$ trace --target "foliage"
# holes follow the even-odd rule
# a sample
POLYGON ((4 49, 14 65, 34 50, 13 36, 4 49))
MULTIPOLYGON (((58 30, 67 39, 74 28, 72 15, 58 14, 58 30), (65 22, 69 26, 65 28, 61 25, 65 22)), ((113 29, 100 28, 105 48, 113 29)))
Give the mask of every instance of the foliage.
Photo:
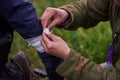
MULTIPOLYGON (((71 48, 73 48, 80 53, 91 60, 92 60, 98 63, 104 62, 106 59, 106 57, 108 49, 109 44, 111 40, 111 31, 110 27, 109 22, 104 22, 106 23, 100 22, 96 27, 88 29, 88 30, 81 28, 75 31, 69 31, 61 29, 54 28, 52 31, 53 31, 53 33, 63 38, 68 44, 71 48)), ((23 40, 19 34, 15 32, 15 35, 11 50, 10 58, 19 50, 21 50, 25 52, 29 57, 31 61, 33 69, 35 67, 39 67, 43 69, 44 69, 44 65, 43 65, 39 56, 35 49, 33 47, 29 47, 27 43, 23 40)), ((31 0, 31 1, 34 5, 37 11, 38 17, 40 17, 47 6, 48 7, 58 7, 69 3, 78 0, 31 0)), ((44 80, 48 80, 46 79, 41 79, 44 80)))

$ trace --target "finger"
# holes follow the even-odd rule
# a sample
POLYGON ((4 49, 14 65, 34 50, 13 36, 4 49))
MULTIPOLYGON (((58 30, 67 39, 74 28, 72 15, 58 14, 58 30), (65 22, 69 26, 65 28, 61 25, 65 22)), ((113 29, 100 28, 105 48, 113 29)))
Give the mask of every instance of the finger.
MULTIPOLYGON (((44 22, 44 21, 40 19, 43 31, 47 26, 48 24, 44 22)), ((46 20, 46 22, 47 22, 47 21, 46 20)))
POLYGON ((43 29, 43 30, 47 27, 48 23, 48 20, 50 19, 46 18, 41 18, 41 22, 43 29))
POLYGON ((60 40, 61 38, 53 34, 47 34, 47 37, 53 41, 56 42, 60 40))
POLYGON ((51 41, 43 32, 42 37, 43 42, 44 40, 45 45, 49 45, 51 42, 51 41))
POLYGON ((46 51, 47 50, 47 46, 44 42, 43 39, 41 39, 41 43, 45 50, 46 51))
POLYGON ((59 20, 61 19, 56 19, 58 18, 54 19, 48 26, 48 29, 52 29, 51 28, 58 25, 58 23, 59 25, 61 21, 59 20))
POLYGON ((47 26, 50 19, 51 21, 51 16, 48 14, 46 13, 48 12, 44 12, 40 19, 41 21, 42 27, 43 25, 43 31, 47 26))

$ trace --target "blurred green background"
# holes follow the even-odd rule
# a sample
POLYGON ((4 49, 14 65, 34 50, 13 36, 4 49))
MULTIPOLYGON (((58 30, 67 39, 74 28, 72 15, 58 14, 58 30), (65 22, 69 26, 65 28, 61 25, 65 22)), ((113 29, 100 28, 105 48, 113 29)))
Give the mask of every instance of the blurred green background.
MULTIPOLYGON (((61 37, 67 42, 69 46, 77 51, 83 55, 91 60, 95 61, 96 63, 100 63, 105 61, 106 60, 106 56, 108 51, 108 47, 110 43, 111 39, 111 31, 110 27, 109 22, 104 22, 106 23, 100 22, 96 27, 88 29, 79 28, 78 30, 74 31, 69 31, 61 29, 54 28, 52 31, 53 31, 53 33, 61 37)), ((41 59, 38 55, 36 51, 33 47, 29 46, 28 45, 17 32, 14 33, 15 35, 11 50, 10 54, 11 53, 9 58, 11 58, 17 51, 21 50, 25 52, 27 54, 31 61, 33 69, 34 67, 38 67, 44 69, 44 66, 42 62, 41 63, 41 59)), ((58 7, 67 4, 71 2, 78 1, 76 0, 31 0, 31 1, 35 7, 38 15, 38 19, 41 16, 44 11, 46 7, 58 7)), ((47 78, 43 78, 42 80, 48 80, 47 78)))

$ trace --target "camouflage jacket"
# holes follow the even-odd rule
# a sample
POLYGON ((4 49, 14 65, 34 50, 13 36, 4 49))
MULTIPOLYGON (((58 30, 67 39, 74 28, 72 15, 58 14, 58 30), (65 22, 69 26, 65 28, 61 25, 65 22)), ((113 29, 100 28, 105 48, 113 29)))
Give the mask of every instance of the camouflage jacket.
POLYGON ((112 56, 113 57, 112 62, 113 66, 114 64, 115 69, 110 71, 104 69, 100 66, 94 62, 91 61, 82 56, 73 50, 71 50, 69 57, 61 63, 57 69, 57 72, 63 76, 67 77, 68 79, 69 80, 120 80, 120 35, 119 37, 120 29, 120 7, 114 4, 114 0, 80 0, 80 1, 72 3, 68 5, 63 6, 60 8, 64 9, 70 13, 71 19, 68 24, 68 22, 65 23, 65 24, 58 26, 62 28, 74 30, 80 27, 81 26, 85 28, 88 28, 93 27, 99 23, 101 21, 110 21, 110 22, 111 27, 112 31, 113 36, 116 32, 117 33, 117 37, 115 39, 113 43, 114 45, 114 52, 112 56))

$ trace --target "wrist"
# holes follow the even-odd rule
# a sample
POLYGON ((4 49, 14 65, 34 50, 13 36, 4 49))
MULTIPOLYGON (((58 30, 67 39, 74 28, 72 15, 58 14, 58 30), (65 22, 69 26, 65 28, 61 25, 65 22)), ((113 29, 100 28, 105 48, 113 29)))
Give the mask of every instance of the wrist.
POLYGON ((70 53, 70 48, 68 48, 63 56, 63 59, 67 59, 70 53))
POLYGON ((66 12, 66 17, 62 24, 69 24, 71 21, 71 15, 70 14, 66 9, 62 8, 60 8, 66 12))

